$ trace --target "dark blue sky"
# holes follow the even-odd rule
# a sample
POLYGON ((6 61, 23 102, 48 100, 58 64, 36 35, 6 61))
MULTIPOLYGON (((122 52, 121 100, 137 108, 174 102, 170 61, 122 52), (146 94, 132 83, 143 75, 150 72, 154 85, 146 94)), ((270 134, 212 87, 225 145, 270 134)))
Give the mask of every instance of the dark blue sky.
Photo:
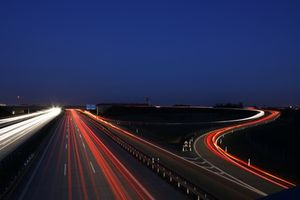
POLYGON ((186 0, 158 1, 71 1, 28 1, 0 0, 0 7, 0 103, 15 103, 17 94, 21 96, 23 103, 46 103, 50 102, 71 103, 126 102, 141 102, 145 96, 150 96, 153 103, 171 104, 180 103, 188 104, 211 105, 222 102, 243 102, 247 104, 276 105, 300 104, 300 0, 266 1, 190 1, 186 0))

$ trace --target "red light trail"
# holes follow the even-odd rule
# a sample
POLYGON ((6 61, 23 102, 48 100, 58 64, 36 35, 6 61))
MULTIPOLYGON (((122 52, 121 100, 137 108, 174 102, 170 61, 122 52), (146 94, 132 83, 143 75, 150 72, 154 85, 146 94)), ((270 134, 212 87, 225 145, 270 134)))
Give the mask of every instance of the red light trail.
MULTIPOLYGON (((207 134, 208 135, 203 135, 208 150, 212 152, 221 158, 248 172, 273 184, 280 187, 285 188, 293 187, 294 184, 267 172, 254 166, 249 165, 245 162, 229 154, 223 150, 217 144, 218 139, 224 134, 231 132, 233 130, 241 129, 274 120, 281 115, 276 111, 266 111, 271 113, 267 115, 262 114, 261 116, 253 118, 252 117, 240 124, 218 129, 207 134)), ((114 124, 99 116, 93 115, 92 113, 85 111, 80 111, 89 116, 103 125, 119 134, 121 138, 123 135, 133 142, 139 145, 139 143, 150 146, 154 151, 158 151, 162 154, 167 154, 172 161, 174 159, 178 162, 185 162, 190 167, 198 167, 207 171, 209 170, 204 168, 191 161, 187 160, 152 143, 139 137, 132 133, 114 124)), ((222 177, 230 182, 234 182, 240 187, 245 188, 263 196, 266 194, 256 189, 245 183, 237 182, 233 180, 216 173, 212 172, 211 176, 215 177, 216 176, 222 177)), ((244 120, 235 120, 238 122, 242 122, 244 120)), ((262 111, 257 111, 260 113, 265 113, 262 111)))
MULTIPOLYGON (((223 135, 235 130, 241 129, 260 124, 269 122, 274 120, 280 116, 280 112, 276 111, 265 111, 271 114, 265 115, 264 111, 258 110, 252 108, 248 108, 257 111, 262 116, 250 118, 244 122, 237 125, 234 125, 223 128, 218 129, 211 132, 204 136, 205 143, 209 150, 221 158, 248 172, 257 176, 273 184, 281 187, 286 189, 295 186, 295 184, 283 179, 255 166, 251 165, 248 166, 248 163, 230 154, 225 151, 218 145, 218 141, 223 135)), ((83 113, 86 114, 104 125, 108 126, 114 130, 125 135, 126 135, 151 146, 159 149, 165 152, 166 150, 146 141, 130 132, 119 127, 110 122, 107 121, 107 119, 94 115, 89 112, 84 111, 83 113)), ((236 120, 236 122, 241 122, 244 120, 236 120)), ((181 158, 175 155, 174 155, 176 158, 181 158)), ((169 153, 172 155, 173 157, 173 153, 169 153)))
POLYGON ((243 169, 264 179, 270 182, 286 189, 290 188, 295 186, 295 184, 283 179, 268 172, 252 165, 248 165, 248 163, 227 152, 221 148, 218 144, 219 139, 226 134, 230 133, 232 131, 251 126, 268 122, 269 121, 274 120, 280 116, 280 112, 276 111, 265 111, 271 113, 268 115, 263 117, 256 120, 246 122, 241 124, 229 126, 224 128, 222 128, 212 131, 205 136, 204 140, 207 147, 214 153, 221 158, 243 169))
MULTIPOLYGON (((139 199, 147 199, 151 200, 154 199, 151 195, 142 185, 130 172, 117 158, 105 145, 80 117, 75 110, 71 110, 70 113, 71 117, 76 125, 78 130, 82 135, 82 139, 86 142, 87 146, 90 150, 98 165, 105 177, 114 195, 114 199, 134 199, 126 189, 120 179, 120 174, 123 181, 125 181, 133 190, 139 199)), ((78 152, 79 151, 77 145, 78 145, 75 138, 76 128, 74 127, 69 130, 68 145, 68 158, 71 150, 69 149, 73 147, 73 152, 75 155, 76 165, 79 171, 79 177, 81 186, 83 189, 83 195, 84 199, 88 199, 87 193, 86 191, 85 180, 83 176, 81 163, 81 159, 78 152)), ((68 176, 69 199, 72 199, 72 187, 71 166, 71 161, 68 159, 68 176)), ((86 157, 85 160, 89 160, 86 157)))

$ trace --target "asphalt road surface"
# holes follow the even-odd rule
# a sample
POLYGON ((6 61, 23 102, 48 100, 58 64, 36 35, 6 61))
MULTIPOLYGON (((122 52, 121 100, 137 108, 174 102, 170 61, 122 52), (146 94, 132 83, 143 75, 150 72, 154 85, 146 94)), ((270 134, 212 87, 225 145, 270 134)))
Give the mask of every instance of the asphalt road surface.
POLYGON ((45 126, 60 114, 61 110, 60 108, 54 108, 32 114, 16 117, 4 119, 3 118, 4 122, 10 121, 13 124, 0 128, 0 161, 6 156, 16 149, 20 145, 25 141, 31 137, 45 126))
POLYGON ((19 185, 11 199, 114 199, 187 199, 182 192, 176 190, 166 182, 140 163, 91 123, 89 118, 83 115, 78 114, 75 110, 67 110, 64 117, 59 122, 40 158, 36 164, 19 185))
MULTIPOLYGON (((266 195, 266 194, 260 191, 255 188, 252 188, 233 180, 226 177, 216 172, 210 170, 191 161, 187 160, 152 143, 141 138, 140 138, 126 130, 100 118, 96 119, 92 115, 90 119, 94 119, 94 123, 98 123, 99 125, 106 126, 111 133, 121 138, 130 144, 146 154, 155 158, 159 158, 160 162, 175 172, 196 185, 203 190, 212 195, 218 199, 255 199, 260 198, 266 195)), ((90 115, 88 112, 84 114, 90 115)))
POLYGON ((280 113, 277 111, 268 111, 266 115, 261 118, 241 124, 236 125, 232 125, 222 128, 214 130, 206 134, 201 136, 195 140, 194 145, 195 152, 196 152, 206 165, 210 167, 210 169, 215 171, 221 175, 246 186, 255 188, 265 194, 265 195, 270 194, 286 189, 296 186, 294 184, 287 181, 262 169, 256 167, 246 161, 241 160, 227 152, 227 146, 225 150, 218 146, 218 142, 227 134, 232 134, 233 131, 238 131, 239 129, 248 128, 259 124, 263 124, 269 122, 278 118, 280 113))

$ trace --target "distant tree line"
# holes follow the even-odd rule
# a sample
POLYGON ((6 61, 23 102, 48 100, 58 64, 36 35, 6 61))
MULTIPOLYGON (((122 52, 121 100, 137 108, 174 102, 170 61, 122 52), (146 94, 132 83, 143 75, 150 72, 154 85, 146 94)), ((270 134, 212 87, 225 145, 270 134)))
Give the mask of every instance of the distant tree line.
POLYGON ((213 107, 220 108, 243 108, 244 106, 242 102, 238 102, 240 103, 224 103, 226 104, 220 103, 217 104, 213 107))

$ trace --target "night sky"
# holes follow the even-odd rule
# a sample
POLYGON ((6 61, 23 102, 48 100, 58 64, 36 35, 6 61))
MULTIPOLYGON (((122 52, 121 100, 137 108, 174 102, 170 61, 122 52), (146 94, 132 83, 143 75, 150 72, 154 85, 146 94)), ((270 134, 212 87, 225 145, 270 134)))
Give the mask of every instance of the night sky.
POLYGON ((21 103, 52 103, 75 104, 110 102, 143 102, 145 96, 149 96, 153 104, 185 104, 212 105, 216 103, 243 102, 247 105, 300 105, 300 0, 244 1, 193 1, 185 0, 179 1, 149 0, 127 1, 65 1, 48 0, 28 1, 0 0, 0 103, 17 103, 16 95, 21 96, 21 103))

